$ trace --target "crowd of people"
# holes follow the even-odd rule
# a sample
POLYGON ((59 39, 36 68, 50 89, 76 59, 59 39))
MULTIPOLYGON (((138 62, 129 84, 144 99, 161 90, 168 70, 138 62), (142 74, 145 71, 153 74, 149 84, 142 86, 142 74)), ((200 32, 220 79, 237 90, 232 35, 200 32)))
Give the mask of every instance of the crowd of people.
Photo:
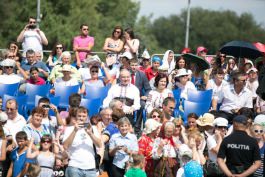
MULTIPOLYGON (((147 50, 139 54, 140 40, 135 37, 133 29, 116 26, 113 30, 111 36, 106 38, 102 48, 107 57, 102 60, 92 52, 95 41, 94 37, 89 35, 89 26, 85 24, 80 25, 80 34, 73 39, 73 54, 66 49, 63 43, 57 41, 47 59, 43 53, 43 45, 49 44, 44 32, 37 27, 35 18, 31 17, 17 38, 17 42, 11 42, 7 50, 3 52, 3 58, 0 63, 1 67, 0 84, 10 84, 19 83, 18 95, 30 95, 26 91, 27 84, 42 85, 50 85, 49 96, 40 98, 33 109, 29 109, 31 113, 18 111, 18 102, 14 99, 9 99, 2 105, 4 109, 0 113, 0 156, 2 177, 15 177, 29 176, 48 177, 58 176, 75 177, 124 177, 221 177, 225 176, 234 177, 244 177, 248 176, 259 177, 264 177, 265 127, 265 114, 264 77, 265 65, 257 67, 249 58, 234 58, 218 51, 215 57, 207 56, 208 49, 199 45, 195 54, 209 64, 209 68, 201 71, 196 61, 188 62, 183 55, 192 52, 189 48, 185 48, 176 56, 173 50, 167 50, 162 57, 156 56, 150 57, 147 50), (211 104, 207 112, 202 115, 197 115, 194 111, 185 117, 175 113, 190 109, 183 107, 183 102, 188 99, 189 90, 212 90, 211 104), (109 87, 107 95, 102 101, 101 109, 98 113, 90 117, 88 108, 79 105, 86 94, 86 87, 109 87), (65 87, 79 85, 79 91, 69 96, 69 107, 65 109, 51 103, 52 96, 61 90, 55 90, 57 85, 65 87), (180 98, 174 97, 174 90, 180 90, 180 98), (18 44, 22 43, 22 54, 18 44)), ((263 53, 263 62, 265 62, 265 53, 263 53)))

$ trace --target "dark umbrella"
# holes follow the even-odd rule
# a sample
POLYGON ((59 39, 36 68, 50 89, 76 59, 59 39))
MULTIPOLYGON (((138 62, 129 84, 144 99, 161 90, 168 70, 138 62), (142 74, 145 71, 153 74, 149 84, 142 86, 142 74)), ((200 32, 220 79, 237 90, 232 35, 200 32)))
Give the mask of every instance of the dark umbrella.
POLYGON ((187 65, 190 65, 190 63, 194 63, 196 64, 199 71, 202 71, 210 68, 210 66, 209 62, 198 56, 190 53, 187 53, 182 55, 185 60, 187 65))
POLYGON ((248 42, 242 41, 233 41, 226 43, 220 50, 220 52, 229 55, 231 55, 238 58, 244 58, 255 59, 261 56, 262 56, 261 52, 252 44, 248 42))

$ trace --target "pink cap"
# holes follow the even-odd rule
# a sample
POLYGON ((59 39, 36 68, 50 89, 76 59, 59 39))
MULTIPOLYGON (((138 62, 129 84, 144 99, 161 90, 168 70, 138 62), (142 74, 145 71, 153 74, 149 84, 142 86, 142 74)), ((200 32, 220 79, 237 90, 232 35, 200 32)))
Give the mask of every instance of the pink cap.
POLYGON ((197 52, 196 52, 198 56, 198 52, 199 53, 203 51, 207 53, 208 49, 202 46, 200 46, 197 48, 197 52))

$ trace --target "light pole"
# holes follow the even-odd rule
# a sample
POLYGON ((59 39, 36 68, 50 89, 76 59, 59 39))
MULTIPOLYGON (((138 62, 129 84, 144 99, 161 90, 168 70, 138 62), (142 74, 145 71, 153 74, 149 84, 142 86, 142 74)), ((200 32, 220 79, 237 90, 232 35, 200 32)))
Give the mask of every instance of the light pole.
POLYGON ((188 48, 189 42, 189 33, 190 19, 190 1, 192 0, 188 0, 187 16, 186 23, 186 28, 185 43, 185 48, 188 48))
POLYGON ((40 0, 37 0, 37 28, 39 28, 40 18, 40 0))

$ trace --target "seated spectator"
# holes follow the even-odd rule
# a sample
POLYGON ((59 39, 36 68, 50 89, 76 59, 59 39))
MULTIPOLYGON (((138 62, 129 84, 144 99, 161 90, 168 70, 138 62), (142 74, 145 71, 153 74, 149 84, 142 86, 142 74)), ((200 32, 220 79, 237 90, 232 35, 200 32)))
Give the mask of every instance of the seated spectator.
POLYGON ((70 65, 64 64, 61 70, 61 71, 63 75, 64 76, 56 78, 54 85, 72 86, 77 85, 79 84, 77 79, 76 78, 71 76, 72 73, 73 75, 72 70, 72 66, 70 65))
POLYGON ((259 85, 258 78, 258 71, 257 69, 253 67, 254 68, 250 68, 246 73, 248 74, 248 78, 246 82, 246 87, 252 92, 253 102, 254 103, 256 102, 257 96, 256 91, 259 85))
POLYGON ((67 122, 66 118, 68 117, 69 113, 72 108, 76 108, 80 106, 81 100, 82 99, 81 95, 77 93, 74 93, 70 95, 68 99, 69 101, 69 112, 67 111, 62 111, 60 112, 60 116, 64 122, 64 125, 66 120, 67 122))
POLYGON ((140 65, 139 70, 145 73, 146 69, 149 69, 147 68, 151 67, 150 58, 151 60, 151 58, 147 50, 145 49, 141 57, 142 58, 141 63, 141 67, 140 65))
MULTIPOLYGON (((71 60, 71 56, 70 52, 66 51, 64 51, 61 56, 62 64, 58 65, 55 66, 52 70, 48 78, 48 81, 53 84, 55 83, 56 79, 62 77, 63 75, 63 73, 61 72, 63 65, 70 65, 71 60)), ((78 80, 78 82, 81 82, 81 78, 80 74, 77 69, 73 66, 71 66, 71 72, 73 73, 70 75, 78 80)))
POLYGON ((190 113, 189 115, 188 113, 187 120, 188 124, 187 125, 187 130, 191 130, 196 129, 198 128, 197 124, 196 120, 197 122, 198 116, 194 113, 190 113))
POLYGON ((36 85, 42 85, 46 84, 46 82, 43 78, 39 77, 39 69, 36 67, 31 67, 30 70, 30 76, 28 80, 27 78, 27 83, 33 84, 36 85))
MULTIPOLYGON (((16 66, 16 62, 14 60, 10 59, 5 59, 5 60, 1 62, 1 66, 3 67, 3 73, 4 74, 0 75, 0 82, 1 84, 5 84, 22 83, 24 80, 24 78, 19 75, 14 73, 14 67, 16 66)), ((22 72, 23 70, 23 68, 22 70, 20 66, 19 68, 22 72)))
POLYGON ((168 79, 167 75, 160 73, 156 76, 155 80, 155 84, 153 85, 157 88, 155 90, 151 90, 149 93, 148 98, 146 102, 146 106, 145 107, 147 111, 147 113, 149 113, 155 108, 162 108, 162 104, 165 98, 169 97, 173 97, 173 94, 171 90, 167 89, 167 86, 169 82, 168 79))
POLYGON ((187 69, 179 69, 177 75, 174 77, 176 77, 175 82, 175 89, 181 89, 181 92, 180 97, 186 99, 187 99, 187 94, 189 89, 196 90, 196 88, 194 84, 190 81, 189 80, 189 76, 190 74, 187 69))
POLYGON ((186 130, 184 126, 183 122, 181 118, 176 118, 173 120, 172 121, 175 125, 175 130, 174 135, 173 135, 176 140, 177 143, 180 144, 188 144, 188 138, 187 140, 186 130))
POLYGON ((49 70, 45 64, 44 62, 40 61, 39 62, 36 58, 36 52, 31 49, 29 49, 28 51, 27 49, 26 55, 27 63, 23 63, 21 64, 21 68, 25 71, 28 76, 29 74, 30 68, 34 66, 38 68, 40 76, 39 74, 39 76, 45 79, 47 79, 49 75, 49 70))
POLYGON ((158 56, 154 56, 152 59, 152 66, 146 69, 145 72, 146 75, 148 80, 150 81, 152 78, 157 76, 158 74, 158 68, 162 65, 162 61, 158 56))
MULTIPOLYGON (((251 91, 250 90, 246 88, 246 78, 245 74, 240 72, 236 72, 233 77, 233 83, 231 84, 227 87, 223 88, 220 95, 221 104, 220 111, 225 115, 221 117, 226 118, 226 116, 231 124, 233 116, 237 113, 240 108, 244 107, 253 108, 252 95, 251 91)), ((217 104, 217 100, 213 98, 213 109, 216 109, 217 104)))
POLYGON ((160 109, 156 108, 154 108, 150 113, 148 116, 148 119, 153 119, 160 123, 164 122, 163 121, 163 113, 160 109))
POLYGON ((62 54, 65 50, 65 48, 63 44, 58 42, 53 46, 53 47, 52 51, 48 58, 46 62, 49 68, 51 69, 58 64, 61 64, 62 60, 61 62, 61 56, 62 54))
POLYGON ((170 74, 175 68, 175 63, 176 65, 174 57, 174 52, 171 50, 167 50, 164 55, 163 58, 162 62, 163 61, 162 67, 164 67, 168 68, 167 73, 170 74))

